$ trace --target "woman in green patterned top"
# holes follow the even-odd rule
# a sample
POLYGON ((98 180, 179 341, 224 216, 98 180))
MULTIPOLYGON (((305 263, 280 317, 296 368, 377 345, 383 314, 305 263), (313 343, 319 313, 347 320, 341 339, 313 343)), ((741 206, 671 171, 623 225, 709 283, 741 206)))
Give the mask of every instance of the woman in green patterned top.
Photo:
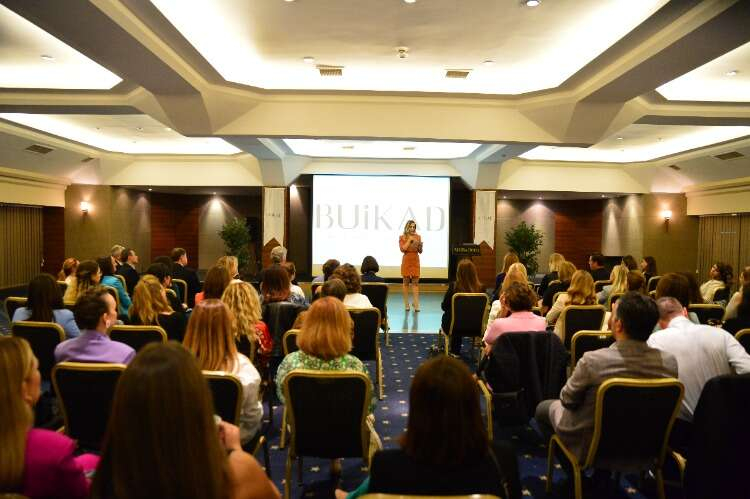
MULTIPOLYGON (((275 378, 278 397, 283 404, 284 398, 282 388, 284 379, 288 373, 296 369, 302 369, 326 371, 341 371, 352 370, 368 374, 367 370, 362 361, 348 353, 352 347, 352 339, 353 325, 350 315, 341 301, 333 297, 323 297, 315 301, 307 311, 303 324, 297 337, 297 345, 299 350, 291 353, 284 358, 279 367, 275 378)), ((370 407, 370 412, 374 411, 374 399, 370 407)))

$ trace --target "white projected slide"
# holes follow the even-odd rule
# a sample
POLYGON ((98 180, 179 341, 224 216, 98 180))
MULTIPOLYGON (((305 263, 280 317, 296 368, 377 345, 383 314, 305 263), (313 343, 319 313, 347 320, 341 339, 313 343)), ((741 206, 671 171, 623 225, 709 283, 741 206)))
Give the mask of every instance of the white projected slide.
POLYGON ((315 175, 313 179, 312 248, 314 274, 321 274, 321 266, 327 259, 335 258, 344 263, 351 263, 358 268, 366 255, 373 255, 380 265, 380 275, 384 277, 399 277, 402 257, 398 242, 407 220, 412 219, 417 222, 417 233, 421 236, 424 250, 420 256, 421 277, 447 278, 448 253, 450 185, 449 178, 439 177, 315 175))

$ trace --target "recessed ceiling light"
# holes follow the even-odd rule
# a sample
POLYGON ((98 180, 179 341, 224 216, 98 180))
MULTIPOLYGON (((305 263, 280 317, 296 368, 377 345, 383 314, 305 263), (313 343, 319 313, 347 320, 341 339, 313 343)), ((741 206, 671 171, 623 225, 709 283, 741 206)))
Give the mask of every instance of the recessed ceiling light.
POLYGON ((540 5, 541 4, 541 0, 526 0, 525 4, 526 4, 527 7, 536 7, 540 5))
POLYGON ((726 73, 726 76, 732 77, 737 75, 738 73, 738 71, 736 70, 731 70, 726 73))
POLYGON ((46 54, 44 54, 40 57, 44 60, 49 61, 53 61, 55 58, 53 56, 46 54))
POLYGON ((537 198, 540 200, 543 200, 543 197, 541 196, 537 198))
POLYGON ((172 128, 168 127, 165 127, 164 130, 168 132, 172 131, 172 128))
POLYGON ((416 0, 403 0, 405 4, 406 3, 408 4, 412 4, 416 3, 416 0))
POLYGON ((622 136, 618 136, 617 135, 616 140, 623 140, 623 137, 622 136))
POLYGON ((504 194, 503 199, 507 199, 507 195, 506 197, 504 194))
POLYGON ((602 194, 601 196, 602 198, 606 198, 606 195, 602 194))
MULTIPOLYGON (((213 192, 213 195, 216 195, 217 193, 218 192, 213 192)), ((294 1, 292 0, 285 0, 288 1, 294 1)))
POLYGON ((664 140, 663 139, 662 137, 658 137, 657 140, 658 141, 660 142, 664 140))
POLYGON ((495 62, 492 60, 486 60, 481 63, 485 66, 490 66, 494 65, 495 62))
POLYGON ((150 192, 154 190, 152 188, 148 188, 149 193, 150 192))
POLYGON ((407 47, 397 47, 397 57, 400 59, 406 59, 408 56, 409 48, 407 47))
POLYGON ((142 132, 144 130, 143 127, 137 127, 136 130, 140 132, 142 132))
POLYGON ((308 64, 312 64, 315 62, 315 58, 311 56, 306 56, 304 57, 303 58, 303 62, 307 63, 308 64))

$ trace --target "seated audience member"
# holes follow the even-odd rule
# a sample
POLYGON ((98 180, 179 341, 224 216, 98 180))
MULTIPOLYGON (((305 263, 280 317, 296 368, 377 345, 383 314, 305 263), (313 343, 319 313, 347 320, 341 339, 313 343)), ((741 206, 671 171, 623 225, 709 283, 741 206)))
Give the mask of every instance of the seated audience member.
POLYGON ((745 283, 741 289, 741 302, 736 306, 735 313, 735 317, 729 319, 724 322, 723 329, 735 335, 740 330, 750 328, 750 283, 745 283))
POLYGON ((336 497, 353 499, 367 493, 431 496, 489 494, 504 498, 521 498, 521 491, 517 460, 512 445, 506 442, 490 442, 481 415, 478 389, 469 369, 460 361, 443 355, 424 362, 416 371, 410 390, 407 428, 401 438, 399 447, 380 451, 373 456, 369 477, 353 492, 347 495, 344 491, 336 490, 336 497))
POLYGON ((257 292, 253 286, 246 282, 240 281, 230 283, 225 290, 221 299, 228 307, 233 316, 233 330, 235 341, 240 349, 240 353, 250 357, 250 344, 258 344, 258 349, 256 354, 259 359, 255 361, 260 365, 266 366, 273 345, 271 336, 268 327, 261 319, 262 314, 260 302, 257 292))
POLYGON ((543 278, 540 284, 539 289, 539 294, 543 296, 543 295, 551 281, 558 280, 558 273, 560 265, 565 261, 564 257, 559 253, 552 253, 549 258, 548 263, 548 272, 543 278))
POLYGON ((2 423, 2 449, 0 453, 0 491, 17 493, 30 498, 56 498, 87 499, 89 486, 85 474, 94 470, 98 461, 97 456, 87 455, 75 456, 76 443, 68 437, 58 432, 32 427, 34 422, 33 408, 41 396, 41 377, 38 367, 39 363, 26 340, 18 337, 0 337, 0 419, 2 423))
MULTIPOLYGON (((172 274, 172 278, 185 281, 187 285, 187 300, 188 308, 192 308, 195 303, 195 296, 202 288, 198 275, 194 269, 187 267, 188 261, 188 257, 185 249, 181 248, 174 248, 171 253, 171 259, 173 263, 172 274)), ((186 297, 180 297, 184 299, 186 297)))
POLYGON ((733 270, 731 266, 722 262, 716 262, 709 271, 709 277, 711 278, 700 286, 700 293, 704 303, 712 303, 717 299, 716 294, 719 290, 728 289, 731 287, 733 275, 733 270))
POLYGON ((115 277, 115 271, 112 264, 112 259, 109 257, 98 258, 97 260, 102 276, 99 283, 113 288, 116 290, 119 300, 118 316, 127 316, 132 302, 130 297, 119 278, 115 277))
POLYGON ((328 280, 336 269, 340 264, 339 260, 333 259, 328 259, 322 266, 323 274, 313 278, 312 283, 322 283, 328 280))
POLYGON ((186 320, 184 314, 177 312, 169 305, 165 289, 156 277, 152 275, 145 274, 136 286, 130 311, 130 322, 134 325, 156 325, 162 327, 170 340, 182 341, 184 337, 186 328, 186 320))
POLYGON ((488 318, 488 324, 499 317, 506 317, 510 312, 508 308, 503 306, 502 294, 514 283, 520 283, 528 286, 528 280, 526 267, 521 262, 516 262, 510 266, 501 286, 500 286, 498 299, 492 302, 488 318))
POLYGON ((220 299, 224 291, 229 284, 231 280, 230 272, 225 266, 215 265, 208 270, 204 283, 203 291, 195 295, 195 305, 196 305, 205 299, 220 299))
MULTIPOLYGON (((367 370, 364 364, 357 358, 349 354, 352 347, 352 333, 353 327, 352 320, 344 304, 338 299, 331 297, 321 297, 312 304, 307 313, 297 338, 297 345, 299 350, 291 353, 285 357, 278 368, 275 380, 277 392, 280 401, 284 404, 283 385, 284 379, 288 373, 296 369, 305 369, 323 371, 338 371, 353 370, 367 374, 367 370)), ((370 406, 370 412, 374 411, 374 400, 370 406)))
POLYGON ((246 444, 255 437, 260 428, 263 410, 259 397, 261 378, 256 368, 245 355, 237 352, 234 333, 234 318, 228 307, 222 301, 215 299, 207 299, 197 304, 190 317, 184 341, 185 347, 196 355, 199 367, 204 370, 229 372, 237 376, 241 381, 243 388, 243 399, 239 422, 241 441, 246 444))
MULTIPOLYGON (((319 297, 331 296, 343 302, 346 296, 347 291, 346 286, 342 280, 334 277, 332 277, 326 281, 320 286, 319 293, 319 297)), ((297 316, 292 329, 300 329, 307 313, 307 311, 301 311, 297 316)))
POLYGON ((153 276, 161 283, 165 290, 172 290, 173 293, 166 292, 167 300, 173 311, 180 312, 184 312, 186 306, 180 299, 179 293, 171 285, 171 264, 169 265, 159 262, 155 262, 150 265, 144 273, 144 275, 149 275, 153 276))
POLYGON ((728 302, 725 313, 724 320, 732 319, 737 316, 737 308, 742 300, 742 287, 746 285, 750 284, 750 265, 744 268, 740 274, 740 289, 736 292, 734 294, 728 302))
POLYGON ((567 291, 561 294, 549 312, 546 317, 547 324, 555 326, 554 331, 562 341, 564 334, 561 323, 558 319, 565 307, 572 305, 592 305, 596 304, 596 296, 594 290, 594 280, 588 272, 581 270, 577 270, 573 275, 570 286, 567 291))
POLYGON ((79 337, 80 331, 74 319, 73 312, 64 308, 61 291, 54 278, 48 274, 40 274, 31 280, 28 286, 26 306, 17 308, 12 317, 12 322, 23 321, 54 322, 62 326, 67 338, 79 337))
POLYGON ((570 285, 571 280, 573 275, 577 270, 575 266, 572 262, 566 261, 560 265, 558 273, 559 279, 560 282, 549 285, 542 297, 541 304, 541 309, 542 315, 546 315, 551 307, 552 307, 555 294, 566 291, 570 285))
POLYGON ((135 355, 134 349, 127 345, 111 340, 108 334, 108 330, 117 320, 116 304, 114 299, 105 288, 97 286, 88 290, 77 299, 74 309, 75 320, 81 330, 81 334, 75 338, 67 340, 56 346, 54 354, 57 362, 69 361, 76 362, 115 363, 128 364, 135 355))
POLYGON ((231 282, 241 281, 239 271, 239 266, 238 257, 230 255, 226 255, 218 258, 216 265, 225 267, 230 275, 231 282))
POLYGON ((534 314, 532 310, 535 300, 535 296, 532 290, 526 285, 519 283, 512 283, 503 294, 501 300, 505 301, 504 306, 510 310, 510 316, 499 318, 488 324, 483 340, 487 347, 486 351, 490 351, 492 345, 501 334, 509 332, 546 331, 546 322, 544 318, 534 314))
MULTIPOLYGON (((661 277, 657 285, 655 292, 655 296, 657 300, 664 297, 671 297, 677 299, 686 310, 691 303, 691 293, 693 292, 688 278, 683 273, 668 273, 661 277)), ((688 312, 688 319, 692 322, 696 324, 700 323, 698 316, 693 312, 688 312)), ((658 322, 654 331, 660 331, 661 327, 658 322)))
POLYGON ((645 280, 647 284, 649 280, 652 277, 658 276, 657 266, 655 258, 651 256, 645 256, 641 261, 639 266, 645 280))
POLYGON ((64 302, 72 303, 76 301, 78 297, 86 292, 89 288, 97 286, 100 282, 101 278, 101 271, 97 263, 92 260, 85 260, 80 263, 76 271, 74 278, 68 286, 63 297, 64 302))
POLYGON ((270 261, 271 265, 280 265, 286 262, 287 250, 284 246, 279 245, 271 249, 270 254, 270 261))
POLYGON ((122 265, 118 268, 116 272, 124 277, 126 282, 126 287, 128 294, 132 295, 135 287, 137 284, 140 276, 136 267, 139 261, 137 254, 133 248, 127 248, 122 251, 122 265))
MULTIPOLYGON (((481 284, 478 277, 475 265, 470 259, 464 258, 457 263, 455 281, 449 283, 448 287, 444 295, 441 305, 443 312, 441 320, 441 328, 444 333, 448 335, 452 320, 452 299, 455 294, 460 293, 478 293, 482 292, 481 284)), ((455 355, 460 355, 462 337, 460 334, 454 334, 451 339, 450 352, 455 355)))
POLYGON ((620 264, 613 267, 610 276, 611 284, 605 285, 601 291, 597 295, 597 302, 601 304, 606 304, 610 295, 618 293, 623 293, 628 291, 627 277, 629 272, 625 265, 620 264))
POLYGON ((274 265, 263 270, 263 280, 260 285, 261 289, 261 298, 262 304, 277 302, 289 302, 304 306, 306 304, 305 299, 295 294, 291 293, 291 283, 288 272, 281 265, 274 265))
POLYGON ((288 272, 290 279, 290 289, 292 293, 299 296, 306 301, 306 297, 304 292, 301 287, 294 283, 296 278, 296 267, 294 263, 287 260, 282 266, 288 272))
POLYGON ((635 259, 632 255, 625 255, 622 259, 621 264, 627 267, 628 271, 640 270, 639 269, 639 267, 635 259))
POLYGON ((606 261, 604 256, 600 253, 597 252, 590 255, 589 258, 588 263, 590 271, 589 271, 594 281, 600 281, 609 280, 611 274, 607 272, 605 265, 606 261))
POLYGON ((364 257, 361 266, 361 282, 385 282, 385 278, 377 275, 380 269, 378 263, 374 257, 369 255, 364 257))
POLYGON ((118 272, 123 264, 122 253, 126 248, 119 244, 114 244, 110 251, 110 256, 112 260, 113 266, 116 272, 118 272))
POLYGON ((671 354, 651 347, 646 343, 659 317, 657 306, 650 297, 630 291, 615 302, 611 323, 611 329, 616 342, 610 347, 588 352, 579 360, 566 384, 561 391, 559 400, 543 400, 537 407, 535 417, 542 431, 547 434, 556 433, 567 448, 571 450, 580 462, 585 461, 593 433, 595 401, 598 388, 607 379, 616 377, 639 378, 661 378, 676 377, 678 372, 677 359, 671 354))
POLYGON ((65 282, 66 284, 70 285, 75 276, 75 273, 80 262, 76 259, 71 257, 64 260, 62 267, 57 276, 57 281, 65 282))
POLYGON ((167 344, 148 344, 121 376, 116 389, 100 464, 93 480, 91 495, 92 499, 169 498, 198 499, 211 498, 255 499, 279 498, 279 493, 253 457, 242 451, 239 428, 228 423, 215 421, 211 393, 194 357, 181 345, 171 342, 167 344))
POLYGON ((643 293, 645 294, 646 288, 646 280, 643 275, 640 271, 628 271, 626 278, 627 291, 633 291, 643 293))
POLYGON ((343 301, 344 305, 348 308, 366 308, 373 307, 368 297, 361 293, 361 282, 359 274, 353 265, 346 263, 337 268, 331 276, 341 280, 346 285, 347 293, 343 301))
POLYGON ((714 377, 727 374, 741 374, 750 373, 750 356, 732 335, 721 329, 706 325, 692 323, 687 317, 687 311, 675 297, 664 297, 657 300, 661 330, 652 334, 647 341, 649 346, 671 354, 676 358, 679 366, 678 376, 684 387, 684 395, 679 415, 672 430, 670 441, 673 448, 684 451, 688 444, 690 431, 689 424, 693 418, 693 414, 704 385, 709 380, 714 377))
POLYGON ((504 255, 503 262, 503 267, 501 272, 496 275, 495 287, 493 293, 492 297, 492 301, 498 300, 500 295, 502 285, 506 276, 512 265, 519 262, 518 255, 514 251, 510 251, 504 255))
POLYGON ((689 289, 689 304, 699 304, 704 303, 696 277, 694 273, 688 272, 677 272, 681 275, 685 277, 688 283, 689 289))

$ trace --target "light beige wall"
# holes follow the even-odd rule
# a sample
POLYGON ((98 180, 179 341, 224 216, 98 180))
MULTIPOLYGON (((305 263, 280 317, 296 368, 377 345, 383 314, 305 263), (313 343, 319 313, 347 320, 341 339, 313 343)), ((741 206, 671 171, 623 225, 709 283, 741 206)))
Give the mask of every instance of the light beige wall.
POLYGON ((740 213, 750 213, 750 176, 736 180, 691 186, 687 191, 687 210, 690 215, 710 215, 740 213))
POLYGON ((239 212, 219 197, 215 197, 204 204, 201 208, 199 219, 198 239, 199 249, 199 268, 203 269, 207 269, 211 267, 215 264, 217 259, 226 254, 226 249, 223 241, 218 234, 224 224, 237 216, 241 216, 239 212))
POLYGON ((643 200, 641 195, 630 195, 617 198, 610 198, 604 205, 601 252, 605 255, 625 255, 630 254, 638 258, 642 257, 643 245, 643 200))
POLYGON ((0 167, 0 201, 11 204, 42 206, 52 206, 61 207, 65 205, 65 190, 69 182, 65 180, 15 169, 0 167))
POLYGON ((540 272, 545 271, 549 255, 554 252, 555 232, 555 222, 554 211, 542 201, 536 200, 512 200, 498 199, 496 213, 496 267, 499 272, 502 268, 503 258, 508 249, 505 243, 505 232, 522 221, 533 225, 544 234, 544 238, 540 253, 537 259, 539 266, 540 272))
POLYGON ((151 241, 150 202, 148 193, 140 192, 115 186, 111 193, 111 213, 110 240, 115 243, 134 248, 139 257, 140 265, 140 270, 145 270, 151 261, 151 241))

